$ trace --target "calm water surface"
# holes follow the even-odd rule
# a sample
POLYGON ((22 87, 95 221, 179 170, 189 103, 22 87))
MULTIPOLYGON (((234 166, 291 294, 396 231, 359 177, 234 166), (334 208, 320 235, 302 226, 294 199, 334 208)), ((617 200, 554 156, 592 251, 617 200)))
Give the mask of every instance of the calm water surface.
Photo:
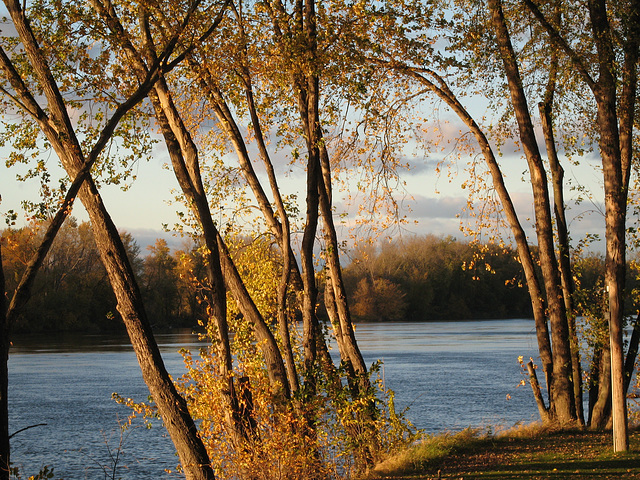
MULTIPOLYGON (((11 432, 39 423, 47 424, 18 433, 12 440, 12 461, 22 467, 26 476, 34 474, 43 465, 54 465, 56 478, 73 479, 112 478, 113 455, 120 451, 115 478, 143 480, 177 478, 177 474, 167 474, 164 469, 175 469, 177 461, 172 444, 160 423, 148 430, 139 424, 126 432, 122 449, 117 449, 122 437, 118 426, 130 412, 110 399, 113 392, 142 401, 148 396, 133 352, 125 336, 20 336, 15 338, 9 361, 9 400, 11 432)), ((357 324, 356 334, 362 353, 369 364, 377 360, 384 361, 380 374, 386 386, 396 392, 397 409, 409 408, 407 416, 416 427, 432 432, 461 429, 468 426, 483 427, 510 426, 519 422, 530 422, 537 419, 536 407, 528 388, 517 387, 522 377, 517 356, 537 358, 533 320, 498 320, 492 321, 373 324, 357 324)), ((179 377, 183 369, 179 348, 197 349, 201 344, 187 332, 158 335, 158 339, 169 373, 179 377)))

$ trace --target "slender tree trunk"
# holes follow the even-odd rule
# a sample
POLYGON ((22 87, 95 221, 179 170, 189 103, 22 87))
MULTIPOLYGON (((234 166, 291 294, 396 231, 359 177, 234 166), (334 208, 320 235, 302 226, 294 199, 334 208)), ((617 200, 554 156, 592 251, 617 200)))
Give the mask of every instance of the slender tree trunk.
MULTIPOLYGON (((145 380, 177 450, 186 475, 188 479, 207 480, 214 478, 207 453, 187 409, 185 401, 177 392, 164 366, 141 301, 140 293, 123 245, 116 228, 108 214, 93 181, 89 179, 80 190, 78 196, 89 214, 97 246, 106 269, 118 303, 118 308, 128 332, 145 380)), ((70 178, 76 178, 85 163, 63 99, 18 2, 14 0, 5 0, 6 4, 27 55, 47 99, 51 122, 46 114, 40 113, 37 120, 60 159, 70 178), (50 122, 56 124, 53 129, 50 122)), ((30 95, 16 72, 5 63, 4 68, 24 105, 35 105, 35 101, 30 95)), ((41 112, 38 107, 30 112, 41 112)))
POLYGON ((532 123, 522 85, 517 63, 504 17, 501 0, 489 0, 488 3, 511 95, 511 101, 518 124, 521 143, 528 162, 533 194, 537 236, 551 328, 553 355, 553 377, 550 390, 552 407, 555 417, 562 425, 574 422, 576 417, 572 379, 572 368, 568 321, 563 298, 553 238, 553 224, 551 218, 549 197, 546 174, 538 148, 532 123))
POLYGON ((318 125, 316 135, 319 139, 321 164, 322 173, 319 177, 319 187, 320 211, 323 218, 328 269, 329 273, 326 288, 330 288, 339 323, 342 341, 339 345, 344 351, 355 373, 359 377, 358 382, 364 392, 370 385, 367 368, 357 343, 347 299, 339 256, 339 246, 335 226, 333 220, 331 185, 331 174, 329 156, 324 144, 324 140, 321 130, 318 125))
MULTIPOLYGON (((278 290, 278 327, 283 346, 289 388, 295 392, 298 388, 298 381, 289 331, 288 319, 286 314, 287 294, 291 278, 296 276, 301 287, 301 281, 296 261, 291 251, 289 222, 276 180, 275 173, 264 140, 252 93, 249 73, 245 72, 243 79, 246 85, 246 94, 253 127, 260 151, 269 179, 276 205, 282 222, 278 222, 277 218, 254 170, 242 135, 222 95, 209 72, 191 59, 191 64, 199 73, 200 84, 208 94, 212 106, 220 124, 227 134, 235 148, 243 174, 258 201, 262 213, 278 242, 283 256, 283 270, 278 290), (284 265, 289 265, 288 270, 284 265)), ((234 296, 239 303, 247 304, 249 299, 242 292, 243 288, 234 291, 234 296)), ((253 322, 257 330, 262 328, 264 321, 260 319, 253 322)), ((256 318, 255 314, 248 318, 256 318)))
POLYGON ((501 170, 486 136, 479 126, 449 88, 444 80, 433 71, 427 70, 423 72, 435 79, 434 83, 419 71, 395 66, 402 72, 412 76, 446 102, 471 131, 477 141, 491 175, 494 187, 502 204, 503 209, 516 243, 517 252, 524 271, 533 312, 539 352, 543 367, 547 389, 549 389, 553 379, 553 358, 542 292, 536 273, 535 265, 524 230, 521 225, 511 198, 505 184, 501 170))
POLYGON ((536 402, 542 422, 545 424, 551 423, 552 419, 551 420, 548 408, 545 404, 541 391, 537 376, 533 362, 527 362, 527 368, 532 389, 536 402))
MULTIPOLYGON (((576 415, 579 422, 584 425, 584 417, 582 383, 582 372, 580 362, 580 345, 577 333, 573 302, 573 282, 571 269, 569 235, 565 211, 563 180, 564 176, 564 171, 558 159, 554 137, 552 117, 553 91, 554 87, 550 83, 545 100, 539 107, 552 178, 554 197, 554 208, 558 238, 559 260, 561 282, 566 314, 568 318, 572 365, 572 380, 576 415)), ((550 77, 555 78, 555 66, 550 77)), ((554 54, 553 65, 558 64, 554 54)))
POLYGON ((366 365, 357 344, 349 310, 339 261, 338 242, 332 218, 332 211, 325 192, 321 192, 324 187, 320 187, 321 209, 324 225, 326 244, 326 253, 329 272, 326 288, 331 290, 331 295, 336 309, 342 342, 338 345, 344 350, 345 356, 353 368, 364 392, 369 386, 366 365))
MULTIPOLYGON (((302 278, 304 288, 302 305, 303 325, 303 342, 305 361, 305 384, 312 380, 312 372, 316 359, 316 339, 314 323, 317 295, 317 287, 315 278, 314 259, 313 249, 315 244, 315 236, 318 224, 318 193, 317 188, 318 162, 310 158, 307 170, 307 196, 306 200, 307 210, 301 250, 302 278)), ((311 151, 308 156, 312 157, 313 153, 311 151)))
POLYGON ((597 429, 605 428, 609 421, 611 414, 611 362, 610 349, 605 347, 599 350, 599 358, 594 358, 594 363, 596 370, 596 375, 591 374, 593 378, 590 390, 590 402, 594 401, 590 406, 590 413, 589 424, 590 428, 597 429), (595 385, 595 395, 591 396, 591 391, 595 385))
POLYGON ((8 309, 4 271, 2 263, 2 242, 0 238, 0 480, 9 480, 10 454, 8 402, 8 359, 10 343, 9 342, 9 328, 7 320, 7 315, 8 309))

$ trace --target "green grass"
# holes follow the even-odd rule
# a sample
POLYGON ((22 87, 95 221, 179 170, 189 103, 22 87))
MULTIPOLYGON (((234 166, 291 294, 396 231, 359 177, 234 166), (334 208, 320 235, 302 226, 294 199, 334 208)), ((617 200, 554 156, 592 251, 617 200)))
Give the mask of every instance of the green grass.
POLYGON ((516 429, 497 435, 487 435, 477 431, 468 430, 455 434, 449 434, 427 437, 421 442, 379 464, 366 478, 370 480, 389 479, 496 479, 504 480, 517 479, 527 480, 558 479, 640 479, 640 431, 636 430, 630 434, 630 450, 624 453, 612 453, 611 432, 594 432, 585 430, 555 431, 529 426, 516 429))

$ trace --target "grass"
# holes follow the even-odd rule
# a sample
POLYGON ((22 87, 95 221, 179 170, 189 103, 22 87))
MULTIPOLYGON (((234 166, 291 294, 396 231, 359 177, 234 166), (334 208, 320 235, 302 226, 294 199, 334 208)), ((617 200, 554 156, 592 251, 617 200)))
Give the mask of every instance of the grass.
POLYGON ((595 432, 586 430, 554 431, 535 426, 520 427, 495 435, 491 435, 469 429, 455 434, 447 434, 428 437, 419 443, 379 464, 366 478, 370 480, 392 479, 396 480, 459 479, 530 480, 555 479, 586 480, 607 479, 640 479, 640 430, 636 429, 630 433, 630 448, 628 452, 613 454, 611 432, 595 432))

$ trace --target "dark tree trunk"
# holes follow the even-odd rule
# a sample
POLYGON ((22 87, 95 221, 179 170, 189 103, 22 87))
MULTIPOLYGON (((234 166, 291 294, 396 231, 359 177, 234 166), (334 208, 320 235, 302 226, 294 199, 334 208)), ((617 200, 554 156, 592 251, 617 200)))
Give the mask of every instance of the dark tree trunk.
POLYGON ((592 378, 590 386, 590 406, 589 427, 595 429, 602 429, 606 427, 609 422, 611 414, 611 360, 609 348, 604 347, 594 351, 594 366, 595 370, 592 374, 592 378))
POLYGON ((8 416, 8 375, 9 331, 7 320, 8 302, 6 292, 4 271, 2 263, 2 243, 0 239, 0 480, 9 480, 10 454, 10 450, 8 416))
POLYGON ((628 392, 635 368, 640 342, 640 313, 633 323, 633 327, 632 334, 630 339, 625 362, 625 378, 624 391, 626 396, 628 392))

